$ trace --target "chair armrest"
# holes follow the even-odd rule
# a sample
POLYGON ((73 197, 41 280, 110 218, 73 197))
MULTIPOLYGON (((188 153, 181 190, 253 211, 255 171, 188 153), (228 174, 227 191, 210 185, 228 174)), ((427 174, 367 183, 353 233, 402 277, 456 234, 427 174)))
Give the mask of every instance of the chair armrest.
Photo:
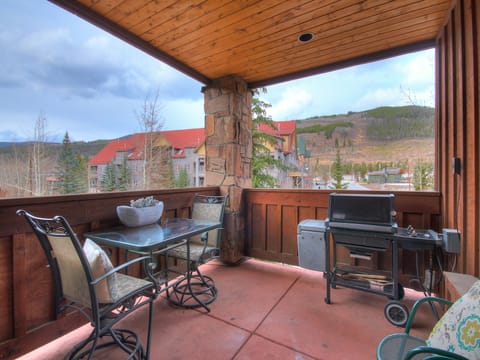
POLYGON ((117 266, 106 272, 92 281, 92 285, 95 285, 113 274, 120 271, 121 270, 139 262, 144 261, 145 261, 152 258, 149 256, 141 256, 128 261, 117 266))
POLYGON ((429 353, 434 355, 431 356, 424 359, 434 360, 435 359, 439 360, 441 359, 464 360, 469 360, 461 355, 457 354, 444 350, 427 346, 421 346, 415 348, 408 351, 404 359, 404 360, 408 360, 412 359, 415 355, 425 353, 429 353))
POLYGON ((442 304, 449 305, 449 306, 453 304, 451 301, 441 298, 429 296, 421 298, 415 302, 412 308, 408 318, 406 326, 404 332, 407 334, 409 334, 415 315, 419 306, 425 302, 437 302, 442 304))

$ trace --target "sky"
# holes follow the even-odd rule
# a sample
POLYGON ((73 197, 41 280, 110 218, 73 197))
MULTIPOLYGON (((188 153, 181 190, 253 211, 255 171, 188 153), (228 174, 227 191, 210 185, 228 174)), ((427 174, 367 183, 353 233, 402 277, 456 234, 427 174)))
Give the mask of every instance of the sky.
MULTIPOLYGON (((46 118, 46 138, 51 141, 61 141, 67 131, 71 141, 91 141, 99 139, 112 139, 142 131, 138 116, 145 101, 152 101, 158 92, 164 130, 172 130, 204 127, 204 118, 202 84, 116 38, 46 0, 3 0, 0 15, 0 142, 32 140, 34 133, 34 126, 38 118, 46 118)), ((434 106, 434 49, 270 86, 260 98, 272 106, 267 111, 274 121, 295 120, 324 115, 344 114, 350 111, 361 111, 381 106, 395 106, 412 104, 434 106)))

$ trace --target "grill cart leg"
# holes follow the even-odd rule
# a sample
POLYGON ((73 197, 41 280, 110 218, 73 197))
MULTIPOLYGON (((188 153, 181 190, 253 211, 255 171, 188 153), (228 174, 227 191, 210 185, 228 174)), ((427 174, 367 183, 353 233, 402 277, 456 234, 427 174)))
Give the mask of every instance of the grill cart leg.
POLYGON ((331 277, 332 275, 330 271, 326 271, 328 272, 325 272, 326 279, 327 281, 326 294, 325 300, 324 298, 326 304, 331 304, 330 294, 331 284, 331 277))
MULTIPOLYGON (((330 298, 332 276, 334 276, 334 275, 330 269, 330 233, 327 226, 327 230, 325 234, 325 263, 326 267, 325 276, 327 281, 326 282, 326 295, 325 300, 324 298, 326 304, 331 304, 331 296, 330 298)), ((334 247, 334 264, 336 255, 335 250, 335 244, 334 247)))

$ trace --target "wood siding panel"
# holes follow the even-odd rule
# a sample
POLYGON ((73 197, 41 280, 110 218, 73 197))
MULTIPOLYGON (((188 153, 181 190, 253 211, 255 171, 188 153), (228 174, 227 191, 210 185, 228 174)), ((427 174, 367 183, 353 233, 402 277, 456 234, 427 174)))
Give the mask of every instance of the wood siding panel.
POLYGON ((266 217, 267 235, 266 250, 267 254, 271 254, 271 256, 275 257, 282 252, 282 245, 281 210, 281 206, 274 204, 270 205, 270 204, 266 206, 267 212, 266 217))
MULTIPOLYGON (((14 271, 22 275, 21 279, 16 273, 15 276, 15 289, 17 294, 21 294, 21 298, 16 297, 15 304, 22 305, 21 311, 16 311, 16 333, 20 335, 30 331, 48 322, 56 319, 54 304, 54 292, 51 273, 49 269, 47 260, 37 238, 32 234, 26 234, 23 240, 22 248, 24 255, 23 257, 21 252, 17 252, 14 259, 16 266, 14 271), (23 314, 25 322, 17 322, 18 317, 23 314), (29 279, 32 274, 35 274, 35 282, 29 279)), ((17 245, 14 250, 18 250, 17 245)))
POLYGON ((11 237, 0 237, 0 290, 3 295, 1 298, 2 300, 0 304, 0 342, 10 339, 14 336, 14 318, 13 295, 13 283, 14 285, 12 262, 12 251, 13 253, 11 237))
POLYGON ((252 250, 256 253, 261 254, 265 253, 266 247, 266 213, 264 204, 252 204, 252 217, 251 215, 252 223, 251 232, 257 234, 258 236, 252 237, 250 242, 252 250))
POLYGON ((479 165, 480 161, 479 144, 479 62, 479 4, 472 0, 455 1, 445 26, 437 41, 437 76, 437 100, 441 105, 437 114, 438 125, 442 132, 439 138, 438 153, 440 158, 439 187, 443 195, 444 220, 443 227, 458 228, 461 233, 461 252, 456 262, 452 259, 451 264, 456 264, 454 271, 479 276, 480 270, 479 241, 479 186, 480 182, 479 165), (459 158, 461 162, 461 174, 452 174, 451 162, 454 157, 459 158))
POLYGON ((282 252, 280 261, 290 264, 294 264, 298 263, 297 258, 298 258, 297 251, 296 231, 299 217, 299 209, 294 206, 288 205, 283 207, 281 223, 282 221, 282 252))

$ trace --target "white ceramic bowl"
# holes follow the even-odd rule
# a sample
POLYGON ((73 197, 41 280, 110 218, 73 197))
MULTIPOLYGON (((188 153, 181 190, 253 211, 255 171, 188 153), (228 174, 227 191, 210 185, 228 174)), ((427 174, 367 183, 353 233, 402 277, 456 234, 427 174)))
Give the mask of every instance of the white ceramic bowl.
POLYGON ((155 206, 144 207, 142 208, 137 208, 125 205, 120 205, 116 207, 117 215, 122 223, 126 226, 130 227, 134 227, 151 224, 155 223, 159 221, 162 215, 164 207, 164 202, 160 202, 155 206))

